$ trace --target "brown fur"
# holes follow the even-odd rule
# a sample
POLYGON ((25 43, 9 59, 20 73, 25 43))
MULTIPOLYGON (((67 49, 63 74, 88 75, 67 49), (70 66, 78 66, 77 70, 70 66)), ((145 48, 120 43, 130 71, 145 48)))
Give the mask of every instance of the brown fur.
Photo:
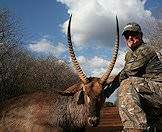
POLYGON ((97 125, 100 114, 100 110, 105 98, 104 99, 103 93, 103 89, 99 82, 99 78, 89 78, 90 82, 85 85, 81 83, 80 84, 76 84, 70 88, 63 92, 57 92, 59 91, 52 92, 50 91, 46 92, 38 91, 32 94, 27 94, 19 96, 9 100, 3 104, 0 108, 0 130, 6 132, 4 131, 11 132, 17 131, 24 132, 38 132, 38 130, 43 132, 54 131, 74 131, 83 130, 85 127, 90 126, 97 125), (87 119, 92 119, 91 122, 87 119), (85 91, 82 90, 84 86, 85 91), (88 100, 89 97, 89 102, 88 100))

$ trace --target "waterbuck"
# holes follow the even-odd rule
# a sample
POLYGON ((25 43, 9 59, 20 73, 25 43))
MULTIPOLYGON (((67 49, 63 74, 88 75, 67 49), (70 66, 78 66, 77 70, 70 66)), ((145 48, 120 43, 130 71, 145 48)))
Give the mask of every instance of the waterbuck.
POLYGON ((100 78, 93 77, 87 78, 80 66, 75 56, 73 49, 71 38, 71 33, 70 29, 71 21, 71 16, 70 18, 68 28, 67 36, 68 40, 68 46, 69 54, 71 58, 74 68, 78 74, 80 81, 79 83, 75 84, 66 90, 62 92, 58 91, 38 91, 31 94, 27 94, 16 97, 11 99, 7 101, 3 104, 1 104, 0 113, 0 131, 15 132, 39 132, 44 131, 42 132, 71 131, 75 131, 82 130, 87 127, 92 127, 97 125, 99 121, 100 114, 100 110, 105 99, 103 92, 106 85, 107 80, 114 66, 117 56, 119 45, 119 33, 118 20, 116 16, 117 31, 116 32, 116 39, 111 63, 107 69, 104 75, 100 78))

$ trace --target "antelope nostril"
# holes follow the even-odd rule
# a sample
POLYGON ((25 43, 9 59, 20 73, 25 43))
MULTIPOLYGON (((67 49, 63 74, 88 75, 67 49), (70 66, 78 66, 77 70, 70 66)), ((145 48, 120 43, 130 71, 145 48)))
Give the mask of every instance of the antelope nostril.
POLYGON ((89 117, 88 122, 89 125, 93 127, 97 126, 99 122, 99 118, 97 117, 89 117))

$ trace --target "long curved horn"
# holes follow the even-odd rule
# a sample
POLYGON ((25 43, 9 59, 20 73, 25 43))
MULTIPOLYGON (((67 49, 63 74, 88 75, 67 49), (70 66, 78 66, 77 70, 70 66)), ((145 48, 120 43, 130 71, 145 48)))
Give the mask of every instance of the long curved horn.
POLYGON ((88 82, 88 78, 87 80, 86 76, 82 70, 77 60, 74 52, 72 43, 71 38, 71 21, 72 15, 71 15, 69 20, 68 29, 67 35, 68 43, 68 51, 73 64, 74 69, 76 70, 79 76, 79 77, 83 82, 84 83, 86 84, 88 82))
POLYGON ((110 63, 108 68, 105 74, 101 77, 100 82, 102 84, 104 84, 107 80, 111 72, 112 71, 116 61, 119 47, 119 28, 118 19, 116 15, 116 38, 114 47, 113 52, 111 63, 110 63))

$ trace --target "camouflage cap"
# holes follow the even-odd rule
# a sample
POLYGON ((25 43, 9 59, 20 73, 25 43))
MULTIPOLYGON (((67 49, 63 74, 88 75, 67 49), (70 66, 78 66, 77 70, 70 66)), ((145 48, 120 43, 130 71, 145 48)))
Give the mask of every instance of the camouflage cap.
POLYGON ((140 25, 134 22, 130 23, 129 23, 125 26, 123 31, 122 34, 123 35, 128 31, 132 31, 142 33, 141 28, 142 27, 138 26, 140 25))

